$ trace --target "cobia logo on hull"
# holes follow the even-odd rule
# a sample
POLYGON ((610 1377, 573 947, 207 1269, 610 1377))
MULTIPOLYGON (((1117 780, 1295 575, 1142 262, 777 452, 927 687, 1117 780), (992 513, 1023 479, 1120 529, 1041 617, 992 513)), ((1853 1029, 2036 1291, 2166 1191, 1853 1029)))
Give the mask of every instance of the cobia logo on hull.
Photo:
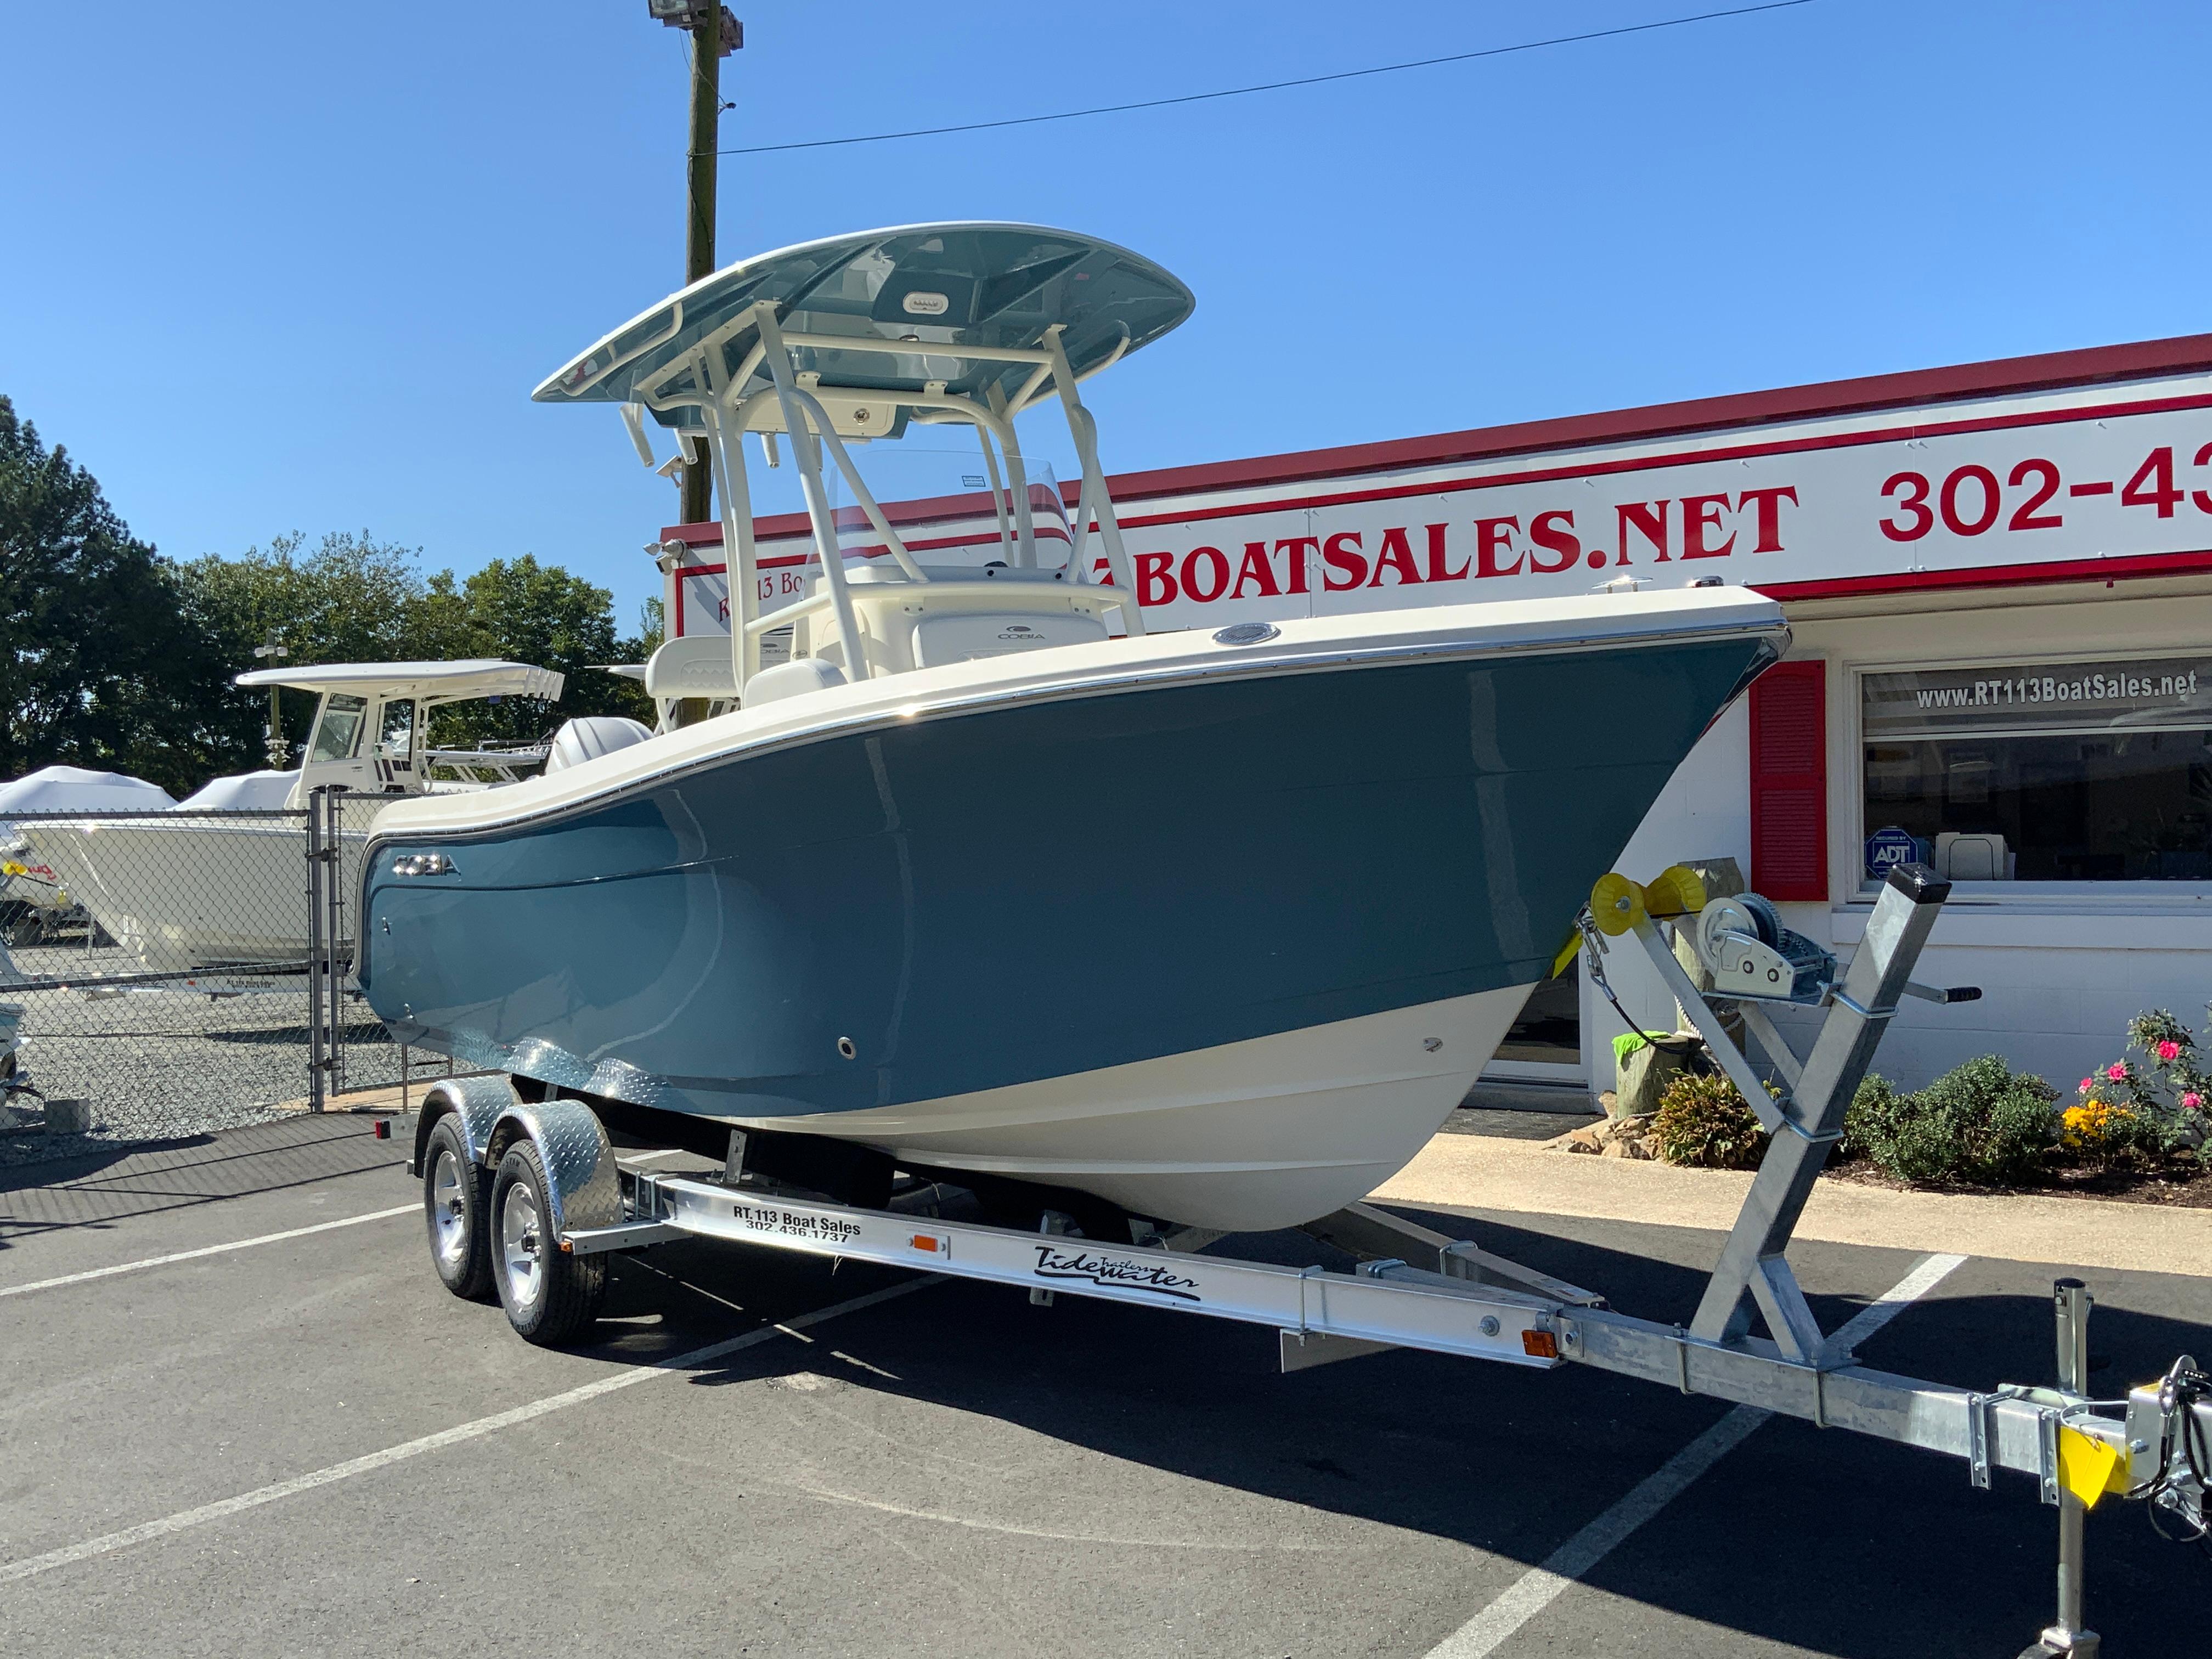
POLYGON ((1080 1249, 1061 1249, 1048 1245, 1038 1245, 1036 1276, 1047 1279, 1079 1279, 1104 1286, 1142 1290, 1193 1302, 1202 1300, 1196 1289, 1197 1280, 1155 1265, 1080 1249))

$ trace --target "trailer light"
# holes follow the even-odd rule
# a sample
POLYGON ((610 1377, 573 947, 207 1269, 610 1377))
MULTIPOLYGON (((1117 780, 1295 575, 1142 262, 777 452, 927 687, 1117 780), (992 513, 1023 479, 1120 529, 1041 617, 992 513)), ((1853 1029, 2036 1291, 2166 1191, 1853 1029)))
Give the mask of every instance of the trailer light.
POLYGON ((1523 1329, 1522 1335, 1525 1353, 1530 1357, 1546 1359, 1555 1359, 1559 1358, 1559 1349, 1556 1336, 1549 1330, 1523 1329))
POLYGON ((945 1256, 949 1255, 949 1238, 941 1236, 917 1234, 909 1238, 910 1248, 917 1251, 945 1256))

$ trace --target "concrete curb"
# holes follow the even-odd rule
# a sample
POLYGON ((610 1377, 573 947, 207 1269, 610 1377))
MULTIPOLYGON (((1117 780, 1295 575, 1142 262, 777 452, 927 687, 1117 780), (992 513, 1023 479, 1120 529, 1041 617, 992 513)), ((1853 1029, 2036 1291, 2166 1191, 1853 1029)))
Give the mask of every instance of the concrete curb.
MULTIPOLYGON (((2032 1262, 2212 1277, 2212 1210, 2027 1194, 1991 1196, 1906 1192, 1823 1180, 1808 1204, 1796 1236, 1806 1239, 2032 1262)), ((1375 1201, 1568 1216, 1720 1231, 1731 1227, 1753 1176, 1747 1172, 1701 1170, 1545 1151, 1540 1143, 1464 1134, 1437 1135, 1415 1160, 1376 1191, 1375 1201)))

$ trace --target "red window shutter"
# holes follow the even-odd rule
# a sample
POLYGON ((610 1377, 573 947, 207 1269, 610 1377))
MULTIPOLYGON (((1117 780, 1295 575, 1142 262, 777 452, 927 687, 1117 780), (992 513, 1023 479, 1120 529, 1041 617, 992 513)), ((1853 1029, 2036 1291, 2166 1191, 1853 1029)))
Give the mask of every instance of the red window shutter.
POLYGON ((1828 897, 1825 698, 1826 664, 1818 660, 1776 664, 1752 684, 1749 700, 1752 886, 1773 900, 1826 901, 1828 897))

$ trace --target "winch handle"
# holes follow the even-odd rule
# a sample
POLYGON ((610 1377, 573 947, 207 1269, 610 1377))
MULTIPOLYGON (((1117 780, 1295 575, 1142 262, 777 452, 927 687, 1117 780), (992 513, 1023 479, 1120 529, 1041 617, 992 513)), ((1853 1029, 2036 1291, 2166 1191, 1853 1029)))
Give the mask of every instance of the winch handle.
POLYGON ((1944 1005, 1970 1002, 1980 1000, 1984 993, 1979 987, 1937 988, 1909 981, 1904 988, 1905 994, 1922 1000, 1944 1005))

